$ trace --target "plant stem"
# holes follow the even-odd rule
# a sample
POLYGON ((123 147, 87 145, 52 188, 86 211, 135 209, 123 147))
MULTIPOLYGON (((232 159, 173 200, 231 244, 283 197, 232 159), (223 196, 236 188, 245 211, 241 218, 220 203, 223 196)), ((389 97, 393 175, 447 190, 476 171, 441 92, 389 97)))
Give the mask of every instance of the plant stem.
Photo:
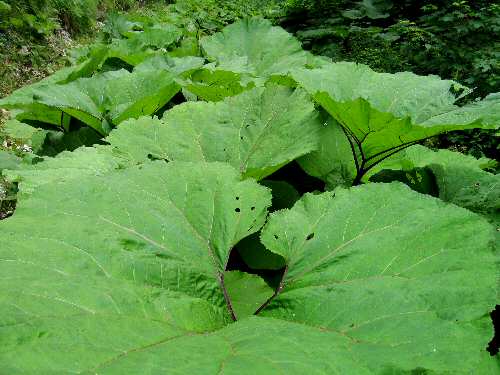
POLYGON ((232 306, 232 304, 228 293, 224 283, 224 277, 223 273, 219 273, 219 281, 221 288, 223 292, 224 298, 230 314, 233 321, 237 321, 237 318, 232 306))
POLYGON ((274 298, 278 296, 278 295, 284 288, 284 281, 288 271, 288 266, 286 266, 286 267, 279 285, 274 294, 270 297, 255 311, 254 315, 258 315, 261 311, 267 307, 274 298))

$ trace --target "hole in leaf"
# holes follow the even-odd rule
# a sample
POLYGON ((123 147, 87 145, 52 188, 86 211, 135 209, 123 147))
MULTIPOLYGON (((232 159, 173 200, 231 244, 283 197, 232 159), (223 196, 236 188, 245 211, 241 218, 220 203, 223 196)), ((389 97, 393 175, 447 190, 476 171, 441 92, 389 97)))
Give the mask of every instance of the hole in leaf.
POLYGON ((153 161, 158 160, 162 160, 168 163, 169 161, 168 159, 159 157, 154 155, 150 153, 146 155, 148 159, 153 161))
POLYGON ((314 235, 314 233, 310 233, 306 238, 307 241, 312 240, 310 239, 314 238, 315 233, 314 235))
POLYGON ((239 196, 236 196, 235 199, 238 200, 240 199, 239 196))
POLYGON ((238 213, 241 211, 240 208, 235 208, 235 212, 239 212, 238 213))
POLYGON ((279 239, 278 235, 275 234, 274 237, 277 241, 278 237, 279 239))
POLYGON ((251 211, 254 211, 255 210, 255 206, 252 206, 251 209, 251 211))

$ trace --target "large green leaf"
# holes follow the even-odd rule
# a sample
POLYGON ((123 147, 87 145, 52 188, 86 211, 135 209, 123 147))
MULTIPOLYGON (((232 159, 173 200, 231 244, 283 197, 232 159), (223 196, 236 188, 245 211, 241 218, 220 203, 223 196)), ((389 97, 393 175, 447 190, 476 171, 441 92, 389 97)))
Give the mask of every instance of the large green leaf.
POLYGON ((3 175, 10 181, 19 183, 19 190, 22 195, 30 195, 39 187, 46 184, 55 184, 54 190, 58 184, 73 180, 79 180, 88 176, 102 176, 116 169, 120 169, 132 165, 129 160, 118 155, 113 155, 110 148, 105 146, 97 146, 95 147, 86 147, 80 148, 73 152, 63 152, 55 157, 46 157, 42 161, 35 164, 27 164, 15 169, 3 171, 3 175))
MULTIPOLYGON (((465 155, 447 150, 433 151, 423 146, 415 145, 383 161, 372 170, 368 177, 376 178, 378 172, 383 179, 382 171, 389 170, 399 170, 410 174, 414 170, 420 168, 427 168, 431 170, 437 184, 439 196, 442 200, 450 202, 484 215, 500 226, 500 174, 493 174, 483 170, 483 168, 496 166, 496 162, 486 158, 477 159, 472 156, 465 155)), ((412 185, 410 180, 407 184, 412 185)))
POLYGON ((30 91, 27 87, 22 93, 17 93, 0 101, 0 106, 12 109, 20 109, 29 114, 21 113, 17 118, 36 120, 65 127, 63 113, 76 118, 103 134, 107 134, 110 129, 110 124, 118 124, 124 120, 154 113, 164 105, 180 90, 180 86, 175 82, 173 74, 165 70, 159 71, 155 70, 141 71, 130 73, 125 70, 118 70, 95 75, 91 78, 82 78, 67 84, 55 84, 35 85, 30 91), (47 110, 52 116, 48 117, 47 110))
POLYGON ((349 142, 337 121, 332 116, 322 116, 321 121, 323 125, 320 131, 320 140, 318 149, 298 159, 300 166, 310 175, 321 179, 326 182, 326 187, 330 190, 338 186, 350 186, 355 178, 356 174, 356 167, 352 155, 352 151, 349 142))
POLYGON ((143 31, 137 31, 129 33, 129 40, 136 42, 143 48, 147 47, 162 48, 167 48, 171 45, 179 40, 183 33, 179 28, 171 24, 165 23, 157 23, 149 27, 145 27, 143 31))
MULTIPOLYGON (((156 162, 123 171, 102 172, 103 176, 70 177, 68 182, 61 181, 64 173, 78 173, 78 169, 60 169, 59 177, 51 173, 52 181, 40 181, 35 194, 20 201, 14 219, 2 227, 3 241, 1 248, 16 253, 18 248, 30 249, 33 259, 43 255, 43 250, 36 255, 36 249, 47 248, 54 252, 80 251, 88 258, 85 267, 92 267, 99 274, 120 275, 176 290, 182 290, 196 297, 201 295, 196 291, 206 289, 205 296, 217 295, 216 277, 221 277, 231 249, 239 240, 259 230, 264 221, 271 198, 269 191, 250 180, 240 182, 239 174, 230 167, 222 164, 201 164, 156 162), (107 243, 105 252, 99 244, 107 243)), ((65 270, 64 257, 58 267, 65 270)), ((67 267, 81 267, 70 262, 67 267)))
POLYGON ((371 184, 366 186, 317 195, 307 195, 291 209, 273 213, 262 234, 262 241, 268 249, 284 257, 287 263, 287 270, 278 290, 278 295, 263 313, 267 315, 339 332, 352 340, 352 350, 375 373, 405 373, 417 369, 431 373, 471 373, 487 355, 485 348, 491 338, 475 328, 474 323, 494 307, 497 297, 498 257, 492 251, 493 230, 489 224, 477 215, 426 196, 413 192, 402 184, 371 184))
POLYGON ((246 73, 256 77, 265 77, 274 74, 286 73, 292 68, 305 66, 309 59, 308 54, 303 50, 299 41, 280 27, 273 27, 269 21, 261 18, 247 18, 236 22, 214 35, 202 38, 200 43, 208 59, 216 62, 219 68, 236 73, 246 73))
POLYGON ((188 161, 216 161, 227 162, 246 175, 260 179, 270 174, 285 164, 317 148, 320 125, 313 105, 302 90, 294 90, 280 86, 272 85, 266 88, 256 88, 218 103, 192 102, 179 105, 167 112, 162 121, 146 118, 121 124, 119 128, 110 134, 108 141, 132 160, 143 161, 150 157, 161 159, 188 161))
POLYGON ((167 54, 162 54, 153 56, 145 60, 134 68, 134 72, 146 72, 164 70, 168 71, 177 76, 189 75, 203 66, 205 61, 203 58, 190 56, 186 57, 172 57, 167 54))
MULTIPOLYGON (((149 57, 155 55, 160 51, 164 51, 180 39, 182 32, 175 26, 168 24, 156 24, 149 27, 143 28, 139 31, 128 30, 125 34, 126 38, 120 38, 120 33, 107 44, 99 43, 94 44, 89 47, 84 56, 85 59, 77 66, 64 82, 67 83, 82 77, 88 77, 99 71, 112 59, 117 59, 132 66, 136 66, 149 57)), ((126 21, 119 27, 122 31, 127 27, 134 27, 138 24, 126 21)))
POLYGON ((6 108, 11 109, 22 108, 22 111, 13 111, 13 115, 19 120, 37 120, 63 127, 65 124, 64 114, 58 109, 48 107, 42 103, 38 103, 36 99, 39 91, 43 92, 52 86, 58 84, 63 83, 69 79, 81 66, 77 65, 72 67, 67 67, 59 70, 53 74, 35 83, 20 88, 8 96, 0 100, 0 108, 6 108))
POLYGON ((255 83, 251 80, 249 80, 240 74, 207 66, 194 73, 185 84, 185 87, 192 93, 204 100, 211 101, 219 101, 229 96, 234 96, 246 90, 254 87, 255 83))
POLYGON ((92 128, 88 127, 82 127, 78 129, 67 132, 37 128, 21 122, 15 119, 7 120, 3 125, 3 133, 13 140, 18 144, 22 144, 28 146, 33 153, 40 156, 54 156, 63 151, 72 151, 83 146, 93 146, 91 145, 102 143, 102 136, 92 128))
POLYGON ((312 94, 315 100, 319 103, 340 123, 353 145, 358 172, 357 183, 364 173, 382 159, 407 146, 426 138, 449 131, 476 128, 494 128, 500 125, 500 95, 492 94, 483 100, 461 107, 454 104, 466 89, 453 81, 443 80, 436 76, 420 76, 407 72, 393 74, 373 72, 368 66, 343 62, 323 66, 321 69, 295 69, 291 76, 312 94))
MULTIPOLYGON (((251 181, 240 181, 236 170, 221 164, 203 164, 154 162, 140 167, 109 173, 103 177, 87 177, 65 183, 40 187, 32 197, 21 201, 14 216, 0 223, 0 272, 2 279, 0 287, 0 362, 2 370, 10 374, 61 373, 138 374, 174 373, 245 374, 281 372, 295 374, 341 374, 352 371, 358 374, 370 373, 349 352, 350 340, 340 334, 267 318, 251 318, 221 329, 228 321, 227 312, 221 308, 223 297, 218 285, 229 250, 236 241, 257 229, 263 222, 266 206, 270 204, 270 192, 251 181)), ((236 301, 246 295, 241 288, 232 288, 236 301)), ((241 308, 251 311, 249 300, 242 299, 241 308)), ((242 288, 256 284, 246 282, 242 288)))

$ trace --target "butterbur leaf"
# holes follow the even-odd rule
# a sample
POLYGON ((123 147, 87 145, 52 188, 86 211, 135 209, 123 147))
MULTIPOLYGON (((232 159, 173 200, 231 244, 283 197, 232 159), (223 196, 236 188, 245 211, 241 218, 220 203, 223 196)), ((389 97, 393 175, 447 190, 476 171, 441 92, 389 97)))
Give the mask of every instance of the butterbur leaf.
POLYGON ((2 173, 9 181, 19 183, 19 190, 21 195, 30 195, 39 187, 46 184, 50 185, 55 184, 54 189, 57 189, 57 185, 71 180, 78 180, 88 176, 102 176, 116 169, 120 169, 133 164, 128 159, 113 155, 110 149, 104 146, 99 146, 95 147, 83 147, 78 149, 73 152, 66 151, 61 153, 55 157, 45 157, 42 162, 24 165, 20 168, 10 168, 2 173))
POLYGON ((238 271, 226 271, 224 274, 224 283, 231 300, 231 304, 237 318, 240 319, 253 315, 263 303, 273 295, 274 291, 262 278, 257 275, 247 273, 238 271))
POLYGON ((370 182, 389 182, 398 181, 404 183, 413 190, 423 194, 427 194, 435 197, 439 197, 439 190, 437 185, 435 176, 430 168, 425 167, 423 168, 416 168, 408 171, 396 170, 391 170, 385 169, 379 173, 371 177, 370 182))
POLYGON ((341 125, 353 146, 358 173, 355 183, 359 181, 366 171, 391 154, 421 140, 447 131, 477 128, 494 128, 500 125, 500 102, 498 94, 492 94, 482 101, 461 107, 454 104, 468 90, 452 81, 442 80, 436 76, 419 76, 409 72, 392 74, 375 72, 365 65, 344 62, 324 65, 321 69, 295 69, 291 75, 297 82, 313 95, 314 99, 326 109, 341 125))
POLYGON ((227 321, 223 311, 204 300, 192 298, 179 293, 173 293, 143 284, 139 285, 131 281, 113 277, 98 277, 89 269, 61 271, 58 267, 78 254, 56 253, 48 248, 53 264, 48 261, 35 264, 23 261, 29 254, 26 248, 17 248, 15 256, 6 257, 1 266, 2 272, 9 272, 18 276, 2 283, 0 289, 2 336, 1 341, 3 350, 0 354, 2 369, 10 374, 92 372, 106 373, 106 367, 111 367, 135 352, 147 351, 148 346, 154 348, 166 343, 222 327, 227 321))
POLYGON ((108 56, 110 47, 108 45, 100 44, 95 44, 89 49, 87 58, 82 62, 75 66, 74 70, 63 80, 57 83, 68 83, 75 80, 79 78, 90 77, 94 73, 100 69, 108 56))
POLYGON ((286 258, 287 268, 277 296, 262 314, 339 332, 352 340, 352 351, 375 373, 389 371, 403 372, 418 368, 437 373, 449 372, 464 373, 472 371, 487 355, 484 349, 490 339, 473 325, 494 307, 497 294, 496 277, 498 270, 492 247, 493 228, 479 216, 457 207, 445 204, 436 199, 413 192, 403 184, 389 184, 370 184, 365 186, 315 195, 306 194, 292 209, 273 213, 262 233, 262 240, 266 248, 286 258))
POLYGON ((304 67, 310 61, 309 54, 302 49, 300 42, 282 28, 272 26, 269 20, 258 18, 248 18, 237 21, 228 26, 218 33, 202 38, 200 43, 208 59, 216 62, 219 68, 237 73, 247 73, 256 77, 265 77, 274 74, 286 73, 294 67, 304 67))
MULTIPOLYGON (((183 290, 195 297, 199 297, 197 290, 201 289, 213 297, 219 295, 216 276, 225 269, 230 249, 243 238, 256 231, 262 226, 271 197, 267 189, 250 180, 240 182, 238 172, 223 164, 200 164, 155 162, 134 168, 108 173, 103 176, 88 176, 66 182, 53 183, 38 187, 32 196, 21 201, 15 215, 15 219, 1 228, 8 243, 3 249, 16 249, 18 245, 14 238, 18 238, 24 248, 34 251, 33 257, 37 257, 35 249, 42 247, 55 253, 79 249, 89 262, 86 266, 105 276, 118 275, 175 290, 183 290), (36 220, 36 212, 45 217, 43 225, 37 225, 37 229, 25 235, 25 228, 34 224, 29 221, 36 220), (53 202, 49 198, 55 191, 58 198, 53 202), (106 252, 102 249, 100 243, 106 243, 106 252), (80 198, 68 202, 69 196, 80 198)), ((62 263, 59 267, 64 272, 65 267, 62 263)))
POLYGON ((421 145, 414 145, 387 159, 372 169, 366 176, 367 181, 372 176, 382 170, 387 169, 410 171, 415 168, 428 166, 437 164, 456 165, 460 165, 467 169, 478 169, 482 170, 490 168, 495 168, 499 162, 484 157, 477 159, 472 156, 444 149, 435 151, 421 145))
POLYGON ((157 24, 146 28, 142 31, 133 32, 129 34, 129 40, 136 42, 143 48, 147 47, 160 48, 166 48, 174 43, 179 40, 182 35, 182 31, 174 25, 168 24, 157 24))
POLYGON ((374 178, 383 171, 391 170, 396 171, 403 171, 409 173, 420 168, 426 168, 430 170, 434 177, 438 190, 439 199, 450 202, 486 216, 498 225, 500 224, 500 175, 487 172, 482 168, 493 167, 498 163, 490 159, 484 158, 477 159, 472 156, 446 150, 433 151, 421 145, 415 145, 383 161, 372 170, 368 177, 374 178))
POLYGON ((204 58, 191 56, 183 57, 172 57, 168 54, 154 55, 135 67, 133 72, 143 72, 165 70, 170 72, 177 76, 189 75, 203 66, 204 62, 204 58))
MULTIPOLYGON (((238 173, 226 165, 154 162, 139 167, 60 184, 55 193, 54 186, 41 187, 28 199, 22 201, 13 217, 1 222, 0 270, 2 275, 12 275, 0 285, 1 344, 0 363, 9 374, 85 372, 119 374, 125 369, 132 374, 155 373, 163 371, 245 374, 283 372, 295 374, 322 373, 340 374, 352 371, 358 374, 369 374, 368 369, 350 352, 351 340, 340 333, 268 318, 254 317, 223 328, 229 318, 222 305, 221 290, 213 285, 233 243, 245 235, 251 221, 257 229, 265 217, 265 206, 270 204, 269 192, 252 181, 240 181, 238 173), (259 206, 254 211, 247 209, 249 204, 259 206), (238 214, 234 209, 236 204, 242 209, 238 214)), ((240 290, 232 288, 235 299, 244 298, 240 290)), ((244 308, 248 300, 241 299, 244 308)))
POLYGON ((122 39, 120 38, 114 39, 108 44, 94 44, 89 48, 85 61, 79 64, 63 83, 67 83, 79 78, 88 77, 102 69, 103 65, 106 65, 109 60, 117 59, 132 66, 136 66, 151 56, 155 56, 159 50, 163 50, 179 40, 182 34, 178 28, 172 25, 166 24, 159 24, 141 31, 127 31, 128 38, 122 39))
MULTIPOLYGON (((304 372, 314 373, 316 367, 335 374, 353 368, 359 373, 367 373, 348 352, 348 340, 339 334, 330 334, 296 324, 264 318, 249 319, 221 329, 229 320, 223 309, 205 300, 168 290, 188 281, 191 294, 200 293, 204 280, 203 274, 196 273, 187 278, 190 268, 210 268, 205 282, 214 277, 212 263, 202 264, 208 255, 202 248, 208 246, 192 231, 210 229, 199 223, 209 218, 201 207, 214 207, 202 199, 192 201, 181 199, 168 215, 161 218, 160 200, 153 197, 143 200, 147 194, 162 193, 149 184, 167 186, 172 194, 183 194, 187 181, 182 173, 204 175, 203 190, 212 185, 208 176, 221 167, 219 198, 224 200, 224 188, 237 189, 233 182, 225 184, 223 169, 237 176, 225 166, 164 165, 156 163, 139 170, 130 170, 101 178, 89 178, 62 186, 56 194, 51 189, 40 189, 32 199, 23 203, 13 218, 1 223, 0 271, 11 276, 0 285, 0 313, 2 350, 0 356, 3 370, 12 374, 86 372, 109 374, 121 374, 125 367, 130 374, 156 373, 160 371, 197 373, 253 374, 256 370, 271 373, 276 370, 299 374, 304 372), (170 245, 175 246, 176 253, 171 260, 186 255, 186 263, 168 267, 167 249, 163 249, 175 231, 178 236, 170 245), (128 225, 133 224, 128 230, 103 221, 109 214, 123 216, 128 225), (75 200, 73 208, 61 204, 59 198, 70 194, 74 198, 76 189, 81 200, 75 200), (188 204, 193 211, 177 223, 179 210, 189 210, 188 204), (134 191, 130 200, 127 189, 141 189, 143 196, 134 191), (24 226, 30 223, 37 228, 27 233, 24 226), (85 206, 91 203, 99 206, 99 212, 85 206), (162 277, 176 277, 173 283, 166 282, 162 277), (197 220, 198 226, 190 227, 189 219, 197 220), (88 201, 85 192, 92 193, 93 200, 88 201), (37 215, 45 215, 39 227, 37 215), (151 175, 160 178, 155 182, 151 180, 151 175), (289 337, 301 338, 291 343, 289 337), (200 255, 189 254, 188 248, 200 255), (121 197, 117 205, 117 192, 121 197)), ((234 227, 235 219, 223 224, 223 216, 218 216, 220 225, 214 224, 214 236, 230 234, 220 232, 234 227)), ((217 215, 224 215, 223 202, 216 200, 217 215)), ((240 200, 251 198, 240 191, 240 200)), ((216 302, 219 291, 209 297, 216 302)), ((199 189, 200 180, 190 187, 199 189)))
POLYGON ((103 33, 112 38, 116 38, 127 37, 131 35, 134 31, 144 30, 144 23, 136 20, 130 20, 123 14, 115 12, 111 12, 107 15, 105 24, 103 28, 103 33))
POLYGON ((127 77, 118 81, 113 80, 107 88, 110 102, 109 114, 113 123, 117 124, 130 118, 137 118, 143 115, 148 115, 153 114, 164 106, 176 93, 180 91, 180 87, 175 81, 175 75, 166 71, 151 71, 147 72, 134 72, 127 77))
POLYGON ((20 93, 4 99, 0 101, 0 105, 6 108, 21 109, 29 114, 22 113, 16 118, 35 120, 46 122, 64 127, 64 114, 74 117, 83 122, 102 134, 109 133, 111 125, 116 125, 127 119, 152 114, 162 107, 180 90, 180 86, 174 81, 175 76, 167 71, 142 71, 130 73, 125 70, 118 70, 95 75, 91 78, 82 78, 65 85, 53 84, 35 85, 31 91, 27 89, 20 93))
MULTIPOLYGON (((73 66, 64 68, 45 78, 37 82, 27 86, 22 87, 15 91, 10 95, 0 100, 0 108, 5 108, 13 110, 11 115, 18 120, 35 120, 63 127, 65 124, 66 119, 62 111, 48 106, 38 100, 45 91, 50 91, 53 85, 64 83, 75 70, 78 70, 79 66, 73 66)), ((70 102, 73 99, 67 98, 70 102)))
MULTIPOLYGON (((165 313, 173 312, 179 317, 178 305, 169 306, 177 301, 173 298, 161 300, 165 307, 154 310, 149 305, 145 306, 147 310, 135 316, 129 313, 108 312, 104 309, 112 310, 109 305, 94 314, 81 312, 75 318, 58 311, 54 316, 61 319, 37 320, 39 331, 26 324, 24 339, 33 339, 28 348, 18 346, 0 354, 0 359, 8 366, 3 368, 13 374, 34 371, 51 373, 72 372, 107 374, 121 374, 125 368, 129 374, 154 374, 162 371, 183 373, 251 375, 257 373, 272 373, 276 371, 293 374, 341 374, 353 371, 361 375, 369 375, 369 371, 357 361, 348 350, 349 340, 338 334, 324 332, 297 324, 266 318, 252 318, 236 323, 214 332, 200 332, 176 326, 177 321, 164 319, 165 313), (79 345, 74 345, 75 332, 84 342, 79 345), (292 336, 301 340, 290 340, 292 336)), ((211 307, 200 305, 200 301, 181 300, 184 319, 191 323, 197 320, 200 312, 209 312, 211 307), (193 314, 190 303, 198 309, 193 314)), ((8 336, 9 343, 20 337, 18 325, 13 334, 8 336)), ((217 325, 216 314, 212 312, 212 326, 217 325)), ((137 298, 136 304, 142 306, 141 301, 137 298)))
MULTIPOLYGON (((469 91, 455 82, 405 73, 381 74, 361 65, 331 62, 303 51, 298 41, 282 29, 258 18, 240 20, 218 33, 200 40, 206 61, 199 50, 196 27, 187 24, 181 46, 167 53, 181 36, 181 29, 165 24, 133 23, 112 15, 113 23, 105 32, 112 43, 85 50, 88 59, 0 100, 0 105, 13 109, 5 130, 10 137, 36 148, 39 155, 27 153, 22 160, 0 151, 0 171, 9 182, 8 201, 18 189, 16 211, 0 222, 0 374, 99 374, 340 375, 437 374, 462 375, 499 373, 500 362, 485 350, 494 333, 488 314, 497 303, 499 261, 495 246, 499 232, 485 219, 498 220, 498 177, 482 169, 496 167, 493 161, 410 146, 422 139, 450 130, 499 126, 499 93, 461 107, 455 103, 469 91), (370 178, 386 173, 404 174, 412 187, 439 197, 420 194, 399 183, 368 183, 370 178), (107 143, 47 157, 40 155, 99 142, 104 135, 107 143), (169 101, 181 90, 188 102, 177 105, 169 101), (44 129, 27 128, 21 121, 44 129), (318 112, 312 100, 325 108, 318 112), (363 186, 342 187, 363 182, 363 186)), ((382 15, 372 4, 392 5, 392 1, 363 1, 369 17, 382 15)))
POLYGON ((190 77, 190 81, 185 84, 185 87, 191 92, 203 100, 212 101, 220 101, 227 97, 236 95, 255 86, 253 81, 246 82, 240 74, 228 71, 217 69, 211 69, 205 68, 196 72, 190 77))
POLYGON ((110 134, 107 140, 120 151, 139 161, 146 160, 148 154, 160 159, 187 161, 217 161, 229 163, 246 176, 260 179, 268 175, 294 159, 316 149, 318 142, 319 125, 314 107, 304 91, 272 85, 266 88, 256 88, 218 103, 194 102, 184 103, 175 107, 167 112, 162 120, 143 119, 122 124, 117 130, 110 134), (139 136, 142 142, 135 142, 139 136))
POLYGON ((326 186, 328 190, 332 190, 338 186, 350 187, 356 176, 356 167, 353 160, 351 148, 349 142, 337 121, 332 116, 322 116, 321 121, 320 140, 318 149, 302 157, 297 160, 302 169, 311 176, 319 178, 326 182, 326 186))

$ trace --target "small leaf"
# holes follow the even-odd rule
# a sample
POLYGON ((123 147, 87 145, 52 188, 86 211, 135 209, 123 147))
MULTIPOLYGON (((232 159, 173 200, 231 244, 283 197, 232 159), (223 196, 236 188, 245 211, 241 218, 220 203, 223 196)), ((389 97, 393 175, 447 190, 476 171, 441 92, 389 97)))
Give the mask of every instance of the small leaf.
POLYGON ((262 278, 257 275, 236 271, 226 271, 224 274, 224 283, 231 300, 231 303, 237 318, 240 319, 253 315, 264 302, 273 295, 274 291, 262 278))

